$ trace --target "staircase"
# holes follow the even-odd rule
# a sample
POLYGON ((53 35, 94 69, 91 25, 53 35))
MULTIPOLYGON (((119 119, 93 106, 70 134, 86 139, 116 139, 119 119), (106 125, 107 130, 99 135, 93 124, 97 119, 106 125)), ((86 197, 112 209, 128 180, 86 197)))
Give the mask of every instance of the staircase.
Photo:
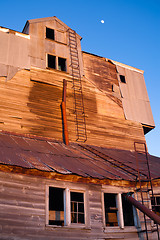
POLYGON ((68 29, 69 42, 70 56, 70 60, 71 74, 73 78, 73 82, 74 100, 75 111, 76 131, 77 137, 76 141, 80 142, 84 142, 87 140, 86 125, 85 115, 84 108, 83 94, 82 90, 82 86, 80 70, 78 53, 77 44, 76 33, 74 30, 70 29, 68 29))
MULTIPOLYGON (((153 189, 150 172, 148 155, 146 145, 145 143, 137 142, 136 143, 135 141, 134 146, 136 157, 136 162, 138 175, 139 187, 137 190, 137 199, 141 204, 145 205, 148 209, 152 210, 151 203, 151 198, 154 199, 153 189), (140 168, 142 169, 146 169, 147 167, 147 171, 145 172, 146 176, 146 180, 140 173, 140 168), (143 183, 145 180, 146 184, 146 188, 142 187, 142 177, 143 179, 143 183), (144 160, 145 157, 145 162, 144 160)), ((143 231, 145 234, 144 239, 149 240, 153 239, 156 240, 156 239, 159 240, 160 238, 158 228, 158 224, 154 224, 152 220, 144 214, 143 217, 143 219, 140 219, 142 233, 143 231), (154 237, 155 238, 152 238, 153 232, 155 232, 154 237)), ((155 202, 154 205, 155 207, 155 202)))

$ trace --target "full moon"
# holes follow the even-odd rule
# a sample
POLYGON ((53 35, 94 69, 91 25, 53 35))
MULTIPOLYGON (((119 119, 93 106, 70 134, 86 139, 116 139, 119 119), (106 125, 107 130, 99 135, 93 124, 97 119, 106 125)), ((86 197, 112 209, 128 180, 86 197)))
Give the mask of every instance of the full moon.
POLYGON ((104 20, 101 20, 101 23, 104 23, 104 20))

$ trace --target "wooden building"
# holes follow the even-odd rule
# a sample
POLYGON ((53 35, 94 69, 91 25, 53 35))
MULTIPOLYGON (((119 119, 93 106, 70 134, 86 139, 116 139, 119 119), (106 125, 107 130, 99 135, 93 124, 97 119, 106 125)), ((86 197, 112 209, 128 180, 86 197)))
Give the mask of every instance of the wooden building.
POLYGON ((125 195, 130 192, 133 197, 160 215, 160 158, 147 154, 145 134, 155 127, 142 70, 102 57, 81 51, 81 37, 72 29, 55 17, 28 20, 22 33, 8 29, 0 27, 0 163, 0 239, 18 240, 43 239, 71 239, 75 240, 88 239, 96 240, 109 239, 159 239, 158 227, 154 222, 130 204, 126 199, 125 195))

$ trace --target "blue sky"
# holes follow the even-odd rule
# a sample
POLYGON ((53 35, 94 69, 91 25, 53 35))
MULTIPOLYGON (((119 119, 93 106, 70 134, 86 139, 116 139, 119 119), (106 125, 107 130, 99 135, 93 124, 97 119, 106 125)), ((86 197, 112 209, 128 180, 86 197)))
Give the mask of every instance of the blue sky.
POLYGON ((140 69, 144 70, 144 75, 156 127, 156 128, 146 135, 146 137, 149 153, 160 157, 160 79, 159 81, 160 59, 160 0, 83 0, 79 1, 69 0, 44 0, 30 0, 26 1, 20 0, 14 1, 6 0, 1 2, 0 26, 7 27, 21 32, 26 22, 29 19, 56 16, 83 37, 82 44, 82 50, 115 60, 140 69), (100 23, 103 18, 104 24, 100 23))

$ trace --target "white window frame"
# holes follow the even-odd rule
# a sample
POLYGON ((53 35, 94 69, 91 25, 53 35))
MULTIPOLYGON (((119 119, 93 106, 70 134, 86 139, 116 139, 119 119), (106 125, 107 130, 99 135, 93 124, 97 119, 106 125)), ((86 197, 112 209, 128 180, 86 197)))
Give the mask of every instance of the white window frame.
POLYGON ((63 227, 80 228, 90 228, 89 223, 89 213, 88 209, 89 209, 87 198, 88 200, 88 192, 87 190, 83 188, 79 189, 75 188, 70 188, 63 185, 50 184, 46 186, 46 226, 54 228, 55 227, 63 227), (54 225, 49 225, 49 187, 61 188, 64 189, 64 226, 54 225), (84 224, 76 223, 71 223, 71 210, 70 193, 72 192, 76 192, 83 193, 84 201, 84 219, 85 223, 84 224))
MULTIPOLYGON (((120 188, 115 186, 108 186, 102 185, 102 205, 103 221, 103 225, 106 232, 111 230, 112 232, 113 228, 118 230, 119 229, 124 230, 124 228, 131 229, 136 231, 136 227, 138 226, 138 217, 136 209, 133 206, 133 212, 134 226, 124 226, 123 208, 122 203, 122 194, 127 193, 128 193, 128 189, 126 189, 120 190, 120 188), (104 197, 104 193, 115 194, 116 194, 116 202, 118 210, 117 213, 118 226, 106 226, 105 211, 104 197)), ((130 191, 132 191, 134 196, 134 189, 130 189, 130 191)))
POLYGON ((123 213, 122 202, 122 198, 121 193, 110 192, 104 191, 102 193, 102 206, 103 218, 104 228, 119 228, 119 227, 123 229, 124 229, 124 224, 123 213), (116 196, 116 204, 118 209, 117 214, 118 226, 106 226, 105 211, 104 195, 106 193, 111 194, 115 194, 116 196))

